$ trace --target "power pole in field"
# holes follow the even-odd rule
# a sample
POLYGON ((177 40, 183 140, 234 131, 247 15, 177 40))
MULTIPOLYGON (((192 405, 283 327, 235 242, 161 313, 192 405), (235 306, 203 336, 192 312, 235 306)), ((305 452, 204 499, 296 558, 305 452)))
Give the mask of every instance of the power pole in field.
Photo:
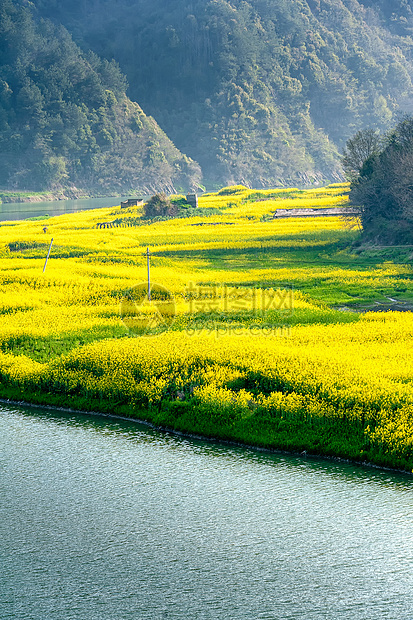
POLYGON ((147 253, 146 251, 147 257, 147 268, 148 288, 148 301, 151 301, 151 295, 150 276, 150 258, 149 247, 147 247, 147 253))
POLYGON ((53 238, 52 237, 50 244, 48 252, 44 266, 43 270, 43 274, 45 272, 47 264, 50 254, 53 242, 53 238))

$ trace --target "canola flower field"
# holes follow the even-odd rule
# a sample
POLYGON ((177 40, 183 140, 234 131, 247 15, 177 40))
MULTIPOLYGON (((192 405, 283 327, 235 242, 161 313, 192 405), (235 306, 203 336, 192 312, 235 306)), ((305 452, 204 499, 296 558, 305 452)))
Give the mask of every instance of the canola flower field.
POLYGON ((356 221, 335 217, 296 217, 276 219, 272 215, 280 209, 346 206, 348 185, 338 184, 315 190, 251 190, 238 186, 200 197, 200 209, 174 219, 149 221, 142 218, 142 207, 100 209, 59 217, 0 223, 0 398, 134 416, 162 427, 264 447, 348 458, 413 471, 413 313, 390 310, 396 302, 411 307, 413 270, 408 254, 399 260, 387 249, 359 253, 354 245, 360 234, 356 221), (147 298, 147 246, 150 252, 151 302, 147 298), (45 273, 43 267, 51 238, 54 242, 45 273), (100 222, 113 222, 112 228, 97 228, 100 222))

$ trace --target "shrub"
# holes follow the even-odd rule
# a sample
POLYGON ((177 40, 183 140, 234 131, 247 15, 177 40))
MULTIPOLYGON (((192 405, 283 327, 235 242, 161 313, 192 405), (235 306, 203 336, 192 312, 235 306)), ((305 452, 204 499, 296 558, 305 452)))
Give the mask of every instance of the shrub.
POLYGON ((236 186, 231 186, 222 188, 218 193, 218 195, 224 196, 231 195, 248 190, 249 188, 243 185, 234 185, 236 186))
POLYGON ((144 205, 144 217, 148 219, 152 219, 158 217, 173 217, 177 215, 179 208, 177 204, 173 202, 163 193, 159 193, 151 197, 144 205))

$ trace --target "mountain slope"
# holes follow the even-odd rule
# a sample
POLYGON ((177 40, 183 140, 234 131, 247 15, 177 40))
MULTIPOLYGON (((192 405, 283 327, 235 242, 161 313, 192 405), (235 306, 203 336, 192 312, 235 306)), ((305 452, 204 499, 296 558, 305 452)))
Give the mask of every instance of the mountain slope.
POLYGON ((338 150, 355 131, 364 126, 388 129, 404 106, 407 110, 412 100, 412 41, 409 36, 409 13, 403 0, 380 0, 379 6, 367 0, 362 3, 355 0, 150 0, 77 0, 67 3, 50 0, 34 0, 40 13, 64 22, 80 44, 109 59, 115 58, 128 77, 131 97, 138 100, 145 111, 153 115, 177 146, 200 163, 207 183, 223 184, 242 182, 257 186, 293 182, 307 182, 313 178, 335 179, 340 173, 338 150))
POLYGON ((188 188, 198 183, 200 176, 199 166, 180 153, 155 122, 144 114, 140 106, 126 98, 126 80, 115 63, 102 60, 94 54, 81 52, 64 28, 33 15, 31 10, 17 2, 0 0, 0 184, 4 187, 30 188, 38 190, 77 186, 87 191, 111 192, 132 189, 148 191, 165 189, 171 191, 176 187, 188 188))

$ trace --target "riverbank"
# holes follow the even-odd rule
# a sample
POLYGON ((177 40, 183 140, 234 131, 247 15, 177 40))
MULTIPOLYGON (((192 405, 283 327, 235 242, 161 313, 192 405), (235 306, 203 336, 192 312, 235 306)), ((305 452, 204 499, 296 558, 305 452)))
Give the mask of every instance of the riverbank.
POLYGON ((402 472, 413 476, 413 471, 383 465, 379 465, 366 460, 362 461, 345 458, 335 455, 328 455, 317 453, 313 453, 307 450, 301 451, 288 450, 280 448, 271 448, 243 442, 227 439, 221 439, 196 433, 177 430, 171 427, 159 426, 145 419, 144 415, 140 416, 122 415, 112 412, 106 412, 94 410, 84 410, 41 403, 30 402, 23 400, 17 400, 0 398, 0 403, 9 407, 13 406, 36 410, 37 409, 76 415, 87 415, 106 418, 110 420, 121 420, 146 426, 151 429, 161 432, 198 441, 213 442, 224 445, 240 447, 259 452, 296 456, 305 459, 320 459, 350 464, 353 463, 361 467, 377 469, 385 471, 402 472))
POLYGON ((411 342, 412 322, 406 312, 385 317, 363 315, 357 322, 341 325, 296 327, 290 336, 253 337, 246 332, 217 338, 212 334, 171 332, 158 338, 120 338, 91 343, 47 363, 38 363, 23 355, 0 354, 0 395, 11 400, 24 400, 32 403, 119 415, 145 420, 161 428, 269 449, 336 457, 409 471, 413 470, 411 386, 405 381, 406 369, 400 366, 399 357, 406 357, 406 345, 411 342), (316 342, 316 346, 309 349, 308 341, 316 342), (391 336, 396 329, 399 337, 391 336), (389 340, 393 350, 388 350, 389 340), (341 352, 340 363, 336 357, 341 352))
POLYGON ((273 452, 280 452, 305 456, 321 457, 401 471, 410 471, 410 463, 398 467, 389 463, 387 459, 379 459, 374 455, 362 450, 366 443, 362 428, 349 433, 350 428, 346 427, 347 440, 343 441, 342 434, 343 428, 338 428, 336 423, 331 425, 329 442, 323 445, 322 436, 326 432, 325 423, 320 434, 320 428, 305 429, 299 424, 286 420, 282 423, 282 417, 275 423, 268 418, 265 425, 263 411, 257 411, 257 417, 261 418, 258 424, 233 423, 236 415, 232 412, 225 417, 221 412, 219 423, 205 415, 205 408, 194 402, 188 402, 183 406, 176 402, 165 402, 161 409, 154 407, 144 410, 136 411, 133 406, 119 403, 117 399, 105 398, 103 403, 101 398, 77 398, 69 394, 63 395, 35 392, 22 392, 18 389, 0 387, 1 403, 45 407, 69 412, 86 413, 136 421, 160 430, 199 439, 220 441, 228 444, 248 447, 273 452))

